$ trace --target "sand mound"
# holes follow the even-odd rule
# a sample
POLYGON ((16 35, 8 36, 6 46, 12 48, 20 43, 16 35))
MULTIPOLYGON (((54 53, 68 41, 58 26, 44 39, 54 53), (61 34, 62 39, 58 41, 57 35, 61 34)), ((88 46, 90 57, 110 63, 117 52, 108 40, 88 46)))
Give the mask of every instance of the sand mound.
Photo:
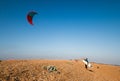
POLYGON ((107 65, 103 64, 92 63, 93 67, 88 69, 88 70, 84 68, 84 65, 82 61, 80 60, 47 60, 6 60, 8 61, 4 61, 0 62, 0 81, 120 81, 120 66, 107 65))

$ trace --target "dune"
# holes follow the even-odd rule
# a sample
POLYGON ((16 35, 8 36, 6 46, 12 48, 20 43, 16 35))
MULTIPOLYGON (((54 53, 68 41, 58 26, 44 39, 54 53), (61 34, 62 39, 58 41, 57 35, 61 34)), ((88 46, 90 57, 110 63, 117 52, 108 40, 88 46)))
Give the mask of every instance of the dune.
POLYGON ((84 63, 80 60, 45 60, 41 59, 43 60, 5 60, 0 62, 0 81, 120 81, 120 66, 117 66, 105 64, 91 63, 93 67, 87 69, 84 67, 84 63))

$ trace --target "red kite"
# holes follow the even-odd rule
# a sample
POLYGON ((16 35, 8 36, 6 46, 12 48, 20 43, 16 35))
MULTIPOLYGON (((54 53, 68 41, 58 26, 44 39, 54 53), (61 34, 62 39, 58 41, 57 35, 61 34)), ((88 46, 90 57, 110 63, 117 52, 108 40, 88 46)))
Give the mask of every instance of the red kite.
POLYGON ((27 19, 30 24, 33 25, 33 18, 35 14, 36 16, 37 12, 32 11, 27 14, 27 19))

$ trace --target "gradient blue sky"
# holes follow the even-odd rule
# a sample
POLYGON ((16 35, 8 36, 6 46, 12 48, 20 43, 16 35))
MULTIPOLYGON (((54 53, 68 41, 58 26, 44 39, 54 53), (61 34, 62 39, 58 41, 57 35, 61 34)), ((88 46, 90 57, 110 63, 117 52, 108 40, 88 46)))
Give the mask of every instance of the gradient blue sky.
POLYGON ((70 59, 87 57, 92 61, 96 62, 114 64, 119 64, 120 66, 120 1, 118 0, 0 0, 0 59, 37 59, 41 58, 50 59, 70 59), (38 14, 34 16, 33 23, 34 21, 34 26, 32 26, 27 22, 26 17, 27 13, 32 10, 33 10, 37 12, 38 14))

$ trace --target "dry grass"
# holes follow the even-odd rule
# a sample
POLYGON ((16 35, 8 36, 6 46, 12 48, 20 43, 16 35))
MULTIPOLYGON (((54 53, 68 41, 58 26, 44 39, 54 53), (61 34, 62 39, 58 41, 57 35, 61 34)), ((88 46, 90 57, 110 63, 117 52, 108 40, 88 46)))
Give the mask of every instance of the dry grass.
POLYGON ((120 66, 105 65, 101 64, 92 63, 93 67, 88 70, 84 68, 84 64, 79 60, 75 61, 77 60, 8 60, 0 62, 0 81, 120 81, 120 66), (44 67, 45 66, 55 66, 57 70, 57 71, 50 72, 42 67, 44 67))

